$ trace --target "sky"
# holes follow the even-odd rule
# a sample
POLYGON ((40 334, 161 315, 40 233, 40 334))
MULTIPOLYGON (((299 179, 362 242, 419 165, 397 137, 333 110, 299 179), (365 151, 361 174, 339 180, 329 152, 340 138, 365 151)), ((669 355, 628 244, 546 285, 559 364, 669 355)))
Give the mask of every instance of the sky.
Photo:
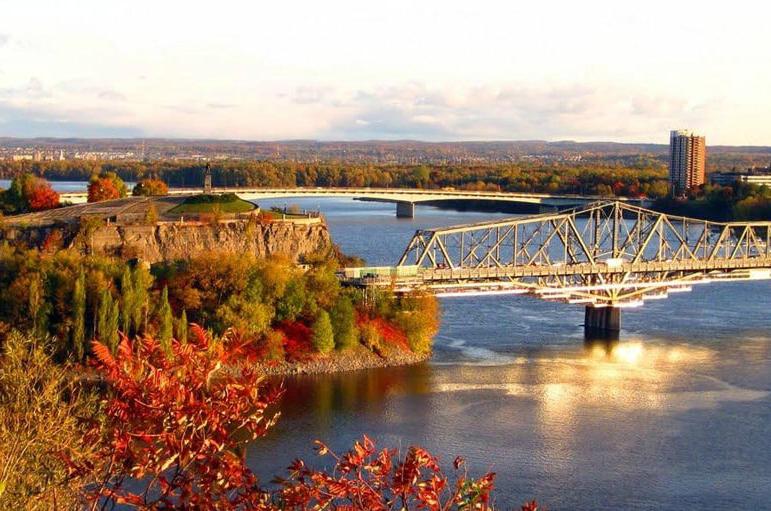
POLYGON ((752 1, 713 2, 682 0, 633 2, 577 1, 396 0, 318 1, 218 1, 134 0, 130 2, 0 0, 0 136, 167 137, 267 140, 306 139, 335 140, 412 139, 435 141, 474 140, 564 140, 668 143, 668 130, 688 127, 706 135, 708 144, 771 145, 771 43, 767 42, 771 3, 752 1))

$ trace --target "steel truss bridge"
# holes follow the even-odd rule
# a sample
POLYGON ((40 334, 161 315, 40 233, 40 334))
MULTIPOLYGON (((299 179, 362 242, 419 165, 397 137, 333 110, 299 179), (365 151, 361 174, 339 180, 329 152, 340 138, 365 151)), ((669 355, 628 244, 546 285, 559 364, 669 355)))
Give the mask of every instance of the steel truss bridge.
POLYGON ((620 202, 598 202, 587 206, 550 214, 543 214, 504 220, 416 231, 396 267, 389 272, 359 273, 358 285, 393 286, 398 290, 421 288, 441 294, 472 293, 515 293, 530 294, 543 299, 586 305, 586 329, 617 331, 619 327, 619 308, 641 306, 645 300, 666 298, 669 293, 690 290, 692 284, 724 280, 771 279, 771 222, 721 223, 669 215, 620 202))

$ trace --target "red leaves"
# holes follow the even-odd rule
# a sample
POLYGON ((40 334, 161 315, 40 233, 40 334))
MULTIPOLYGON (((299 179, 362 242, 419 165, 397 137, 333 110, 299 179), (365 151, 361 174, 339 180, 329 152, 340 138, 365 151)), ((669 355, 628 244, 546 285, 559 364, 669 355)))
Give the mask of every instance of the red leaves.
POLYGON ((256 477, 234 451, 243 442, 262 436, 274 423, 276 415, 268 415, 268 408, 279 399, 280 390, 265 385, 254 371, 233 363, 240 346, 237 337, 226 336, 218 341, 211 340, 199 325, 192 325, 190 340, 187 344, 172 342, 171 355, 167 355, 154 338, 147 337, 133 343, 123 336, 116 357, 102 344, 95 342, 93 364, 103 376, 108 388, 104 402, 105 424, 94 428, 92 434, 100 442, 99 465, 111 468, 99 478, 106 481, 104 487, 91 494, 92 501, 102 498, 143 509, 163 507, 210 509, 259 509, 256 504, 267 498, 257 485, 256 477), (122 484, 129 478, 140 479, 150 487, 134 492, 122 484))
POLYGON ((117 188, 112 180, 108 178, 96 178, 89 183, 88 190, 88 202, 90 203, 116 199, 120 198, 121 194, 119 189, 117 188))
POLYGON ((285 335, 284 348, 285 354, 287 361, 299 361, 304 360, 311 356, 314 350, 311 340, 312 332, 308 326, 296 321, 292 322, 286 321, 278 325, 277 329, 285 335))
POLYGON ((374 326, 383 341, 399 348, 404 351, 410 351, 408 339, 404 332, 392 323, 380 317, 371 318, 364 314, 359 314, 357 318, 357 326, 361 327, 368 324, 374 326))
POLYGON ((300 460, 296 460, 289 468, 289 479, 279 481, 282 487, 278 494, 276 503, 279 509, 298 510, 312 509, 389 510, 393 509, 438 511, 467 509, 490 510, 489 495, 493 488, 494 474, 487 474, 479 479, 470 479, 456 470, 462 465, 462 459, 456 458, 454 484, 450 484, 449 478, 444 474, 435 457, 423 448, 412 446, 403 460, 394 463, 396 452, 392 450, 377 450, 373 441, 365 436, 345 454, 337 456, 322 442, 316 441, 318 453, 323 456, 331 456, 337 461, 331 472, 313 470, 300 460))
POLYGON ((59 194, 51 187, 49 183, 42 179, 37 179, 32 187, 29 191, 25 191, 28 205, 31 211, 41 211, 58 207, 60 202, 59 194))

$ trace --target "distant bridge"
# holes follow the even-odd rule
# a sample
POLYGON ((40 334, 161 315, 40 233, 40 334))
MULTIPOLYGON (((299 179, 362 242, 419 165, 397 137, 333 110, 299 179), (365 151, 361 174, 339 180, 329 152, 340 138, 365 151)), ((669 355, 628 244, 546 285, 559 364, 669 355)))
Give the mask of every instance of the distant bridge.
MULTIPOLYGON (((534 205, 551 210, 568 208, 595 202, 603 197, 587 195, 571 195, 501 192, 485 192, 439 189, 373 188, 324 188, 320 187, 274 188, 239 187, 214 188, 214 193, 235 193, 244 200, 315 197, 341 197, 382 202, 396 203, 396 217, 410 218, 414 217, 415 205, 421 203, 433 203, 443 201, 480 201, 534 205)), ((76 203, 85 203, 88 195, 84 192, 61 193, 61 200, 76 203)), ((184 188, 173 188, 169 190, 169 195, 181 195, 195 193, 200 193, 200 189, 184 188)), ((617 199, 626 203, 644 205, 646 199, 617 199)))
POLYGON ((365 287, 390 286, 397 290, 424 289, 440 294, 479 293, 522 293, 549 300, 586 305, 585 325, 588 336, 615 336, 620 328, 620 308, 641 306, 645 300, 666 298, 669 293, 689 291, 694 284, 725 280, 771 279, 771 222, 721 223, 673 216, 616 201, 596 203, 564 212, 416 231, 395 268, 349 268, 344 271, 343 283, 365 287))

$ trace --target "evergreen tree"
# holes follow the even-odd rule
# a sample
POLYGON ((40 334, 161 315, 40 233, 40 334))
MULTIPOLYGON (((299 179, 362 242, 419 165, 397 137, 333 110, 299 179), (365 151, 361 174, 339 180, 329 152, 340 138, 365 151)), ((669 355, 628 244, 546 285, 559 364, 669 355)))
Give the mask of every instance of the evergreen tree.
POLYGON ((332 351, 335 347, 334 334, 329 314, 325 311, 321 310, 313 326, 313 331, 312 342, 315 349, 322 354, 326 354, 332 351))
POLYGON ((146 328, 149 306, 149 293, 148 291, 152 284, 152 277, 146 269, 139 264, 133 271, 132 287, 134 302, 132 308, 132 322, 135 334, 146 328))
POLYGON ((96 329, 98 339, 104 343, 109 343, 110 318, 112 309, 112 297, 110 291, 105 289, 101 293, 97 312, 96 329))
POLYGON ((118 300, 111 300, 111 304, 108 317, 107 329, 108 327, 107 336, 105 341, 113 353, 116 353, 119 342, 119 329, 120 305, 118 300))
POLYGON ((43 283, 43 279, 39 272, 34 272, 31 277, 28 296, 28 305, 29 317, 32 323, 31 329, 36 336, 45 336, 47 332, 48 320, 48 312, 49 308, 45 298, 45 293, 43 283))
POLYGON ((130 269, 126 265, 121 277, 121 301, 122 301, 120 322, 122 331, 125 335, 129 335, 131 329, 134 313, 134 309, 136 305, 136 301, 130 269))
POLYGON ((358 342, 359 333, 356 328, 354 307, 349 297, 341 294, 336 301, 330 312, 330 318, 334 332, 335 346, 338 350, 348 349, 354 347, 358 342))
POLYGON ((176 325, 176 337, 179 342, 184 344, 187 343, 188 329, 188 322, 185 309, 183 309, 179 318, 176 325))
POLYGON ((81 268, 78 278, 75 282, 73 296, 73 318, 72 341, 72 350, 75 355, 77 361, 82 361, 85 353, 85 332, 86 310, 86 295, 85 274, 81 268))
POLYGON ((171 342, 173 335, 173 317, 171 308, 168 299, 168 288, 164 286, 162 293, 158 311, 159 333, 159 339, 162 347, 167 354, 171 354, 171 342))

